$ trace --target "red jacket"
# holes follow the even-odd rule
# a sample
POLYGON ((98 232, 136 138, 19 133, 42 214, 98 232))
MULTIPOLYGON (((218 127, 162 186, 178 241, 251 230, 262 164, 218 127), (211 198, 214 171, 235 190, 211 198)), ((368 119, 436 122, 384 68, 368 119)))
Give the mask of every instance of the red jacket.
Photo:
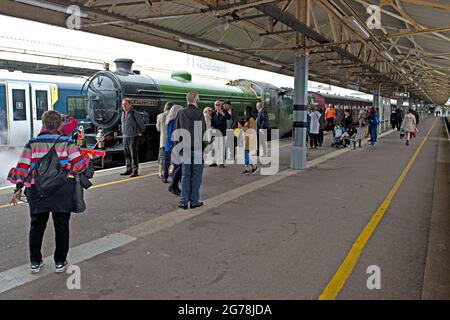
POLYGON ((67 119, 67 123, 64 123, 60 126, 59 130, 61 135, 66 136, 71 136, 73 132, 74 132, 78 125, 78 124, 75 118, 71 117, 68 117, 67 119))

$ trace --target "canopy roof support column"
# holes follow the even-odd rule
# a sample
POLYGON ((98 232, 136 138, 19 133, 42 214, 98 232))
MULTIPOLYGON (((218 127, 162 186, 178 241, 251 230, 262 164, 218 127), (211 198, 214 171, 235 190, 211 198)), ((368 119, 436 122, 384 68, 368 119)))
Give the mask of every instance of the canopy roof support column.
MULTIPOLYGON (((291 154, 290 165, 291 169, 307 169, 307 146, 306 142, 307 128, 307 116, 308 94, 308 64, 309 60, 308 53, 306 50, 303 52, 297 52, 294 64, 294 84, 293 117, 293 134, 291 154)), ((298 0, 297 14, 297 18, 301 21, 309 25, 309 0, 298 0)), ((297 43, 306 46, 306 40, 305 36, 297 35, 297 43)))

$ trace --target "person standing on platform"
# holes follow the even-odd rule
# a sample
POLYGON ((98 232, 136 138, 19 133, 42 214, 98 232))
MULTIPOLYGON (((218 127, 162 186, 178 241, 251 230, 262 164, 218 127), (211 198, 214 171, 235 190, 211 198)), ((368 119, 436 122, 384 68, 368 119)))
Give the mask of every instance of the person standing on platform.
POLYGON ((214 162, 209 166, 212 167, 217 166, 218 163, 223 169, 225 167, 226 149, 226 138, 227 122, 232 118, 226 111, 224 112, 222 108, 221 101, 216 101, 214 105, 215 109, 211 116, 211 127, 219 131, 222 137, 214 137, 214 139, 219 139, 222 141, 215 141, 221 143, 222 151, 216 150, 214 151, 219 151, 215 155, 214 162))
POLYGON ((171 102, 167 102, 162 113, 158 114, 156 122, 156 128, 158 132, 160 132, 159 156, 158 160, 159 168, 159 176, 165 184, 167 182, 168 170, 166 176, 164 169, 165 168, 164 164, 166 160, 164 157, 166 154, 165 150, 166 136, 166 130, 167 128, 166 123, 166 119, 169 112, 174 103, 171 102))
POLYGON ((400 130, 400 128, 402 124, 403 120, 403 111, 399 108, 397 108, 396 113, 396 127, 399 132, 400 130))
POLYGON ((310 110, 312 111, 310 112, 309 113, 310 119, 309 130, 310 144, 310 148, 318 149, 317 148, 318 142, 318 138, 320 127, 320 114, 315 108, 310 110))
POLYGON ((406 145, 409 145, 409 142, 412 137, 413 133, 417 131, 416 123, 416 119, 411 108, 409 108, 401 126, 401 130, 404 130, 406 134, 406 145))
POLYGON ((250 150, 257 150, 257 146, 255 144, 257 143, 257 139, 255 135, 257 135, 257 125, 254 117, 252 113, 252 106, 247 106, 245 110, 245 122, 242 126, 240 122, 237 126, 244 131, 244 158, 245 168, 242 174, 247 175, 255 173, 258 167, 252 163, 250 159, 250 150), (252 130, 249 133, 248 130, 252 130))
MULTIPOLYGON (((344 118, 342 121, 342 127, 343 125, 345 132, 349 135, 347 136, 352 136, 353 130, 353 118, 351 114, 350 110, 346 109, 344 111, 344 118)), ((346 147, 350 142, 348 139, 344 139, 344 147, 346 147)))
MULTIPOLYGON (((16 167, 10 170, 7 180, 17 186, 11 199, 11 205, 15 206, 19 203, 22 193, 22 189, 26 186, 25 193, 29 207, 30 215, 29 245, 30 255, 30 273, 38 273, 44 263, 41 252, 42 243, 48 219, 51 211, 55 230, 55 249, 54 254, 55 272, 60 273, 64 272, 67 266, 67 256, 69 249, 70 231, 69 224, 71 213, 75 211, 75 175, 84 172, 89 166, 89 156, 81 154, 80 150, 69 136, 61 135, 59 129, 62 123, 62 117, 58 112, 51 110, 43 113, 42 118, 43 129, 36 137, 31 139, 25 146, 16 167), (35 171, 41 159, 48 154, 51 150, 55 150, 58 163, 62 168, 56 179, 47 184, 52 190, 42 188, 42 184, 37 184, 42 177, 49 178, 44 174, 39 176, 35 171), (43 197, 42 192, 49 193, 43 197)), ((50 177, 54 177, 54 171, 50 177)))
POLYGON ((212 116, 213 112, 211 107, 206 107, 203 111, 207 128, 207 138, 209 144, 211 141, 212 120, 212 116))
POLYGON ((190 142, 182 141, 184 148, 190 148, 190 157, 187 156, 184 149, 181 159, 182 163, 182 184, 180 201, 178 207, 183 209, 187 209, 190 202, 190 208, 196 208, 204 205, 200 200, 200 194, 199 192, 202 181, 203 169, 203 152, 207 144, 203 139, 206 129, 206 124, 203 112, 198 109, 199 101, 199 94, 196 92, 190 92, 186 95, 187 105, 185 109, 179 111, 175 121, 175 130, 180 129, 184 129, 190 133, 190 142))
POLYGON ((130 177, 134 177, 138 176, 139 160, 139 150, 140 138, 142 134, 145 130, 145 125, 143 120, 141 116, 137 111, 133 109, 131 103, 131 99, 125 98, 122 102, 122 107, 123 111, 121 116, 121 120, 123 140, 124 151, 126 163, 126 171, 119 175, 130 175, 130 177))
POLYGON ((327 122, 327 126, 328 130, 330 130, 334 132, 334 123, 336 115, 333 107, 330 103, 329 105, 325 112, 325 117, 327 122))
MULTIPOLYGON (((212 142, 212 116, 213 112, 211 107, 206 107, 203 111, 203 113, 205 120, 207 130, 206 133, 206 138, 208 145, 212 142)), ((205 153, 205 162, 210 159, 208 159, 206 157, 207 155, 205 153)))
POLYGON ((319 108, 320 117, 319 122, 319 129, 318 142, 318 146, 321 147, 322 147, 324 138, 324 131, 326 128, 326 122, 323 110, 319 108))
POLYGON ((378 128, 380 122, 375 108, 371 106, 369 113, 367 120, 368 120, 368 125, 371 143, 369 144, 373 147, 376 143, 377 142, 378 128))
POLYGON ((390 121, 392 129, 393 130, 395 130, 397 126, 396 119, 396 110, 392 110, 390 117, 390 121))
MULTIPOLYGON (((238 129, 238 117, 236 112, 232 106, 230 101, 226 101, 224 104, 224 108, 227 113, 229 114, 230 118, 227 119, 227 128, 228 130, 232 130, 234 131, 237 127, 238 129)), ((228 155, 226 155, 226 159, 231 159, 233 154, 235 157, 235 149, 237 140, 233 133, 233 140, 234 138, 233 145, 233 150, 231 150, 227 143, 227 151, 228 155)), ((225 142, 228 142, 226 140, 225 138, 225 142)))
POLYGON ((357 139, 359 147, 361 147, 362 141, 364 139, 365 135, 364 130, 365 132, 366 120, 367 116, 366 115, 366 110, 363 108, 361 108, 358 115, 358 122, 357 139))
POLYGON ((256 103, 256 108, 258 112, 256 122, 258 134, 258 145, 257 154, 260 156, 266 156, 267 154, 267 141, 269 126, 269 121, 268 112, 267 110, 261 102, 256 103), (260 154, 260 149, 262 149, 262 151, 260 154))
POLYGON ((176 116, 177 116, 179 111, 183 109, 183 107, 179 105, 173 105, 170 110, 166 118, 166 140, 164 146, 164 150, 165 154, 163 158, 165 162, 163 163, 164 167, 164 172, 168 172, 168 168, 171 162, 173 166, 172 176, 172 180, 168 190, 176 195, 180 195, 181 191, 179 187, 179 183, 181 179, 182 173, 182 166, 175 157, 171 158, 173 142, 172 141, 172 135, 174 128, 176 116))

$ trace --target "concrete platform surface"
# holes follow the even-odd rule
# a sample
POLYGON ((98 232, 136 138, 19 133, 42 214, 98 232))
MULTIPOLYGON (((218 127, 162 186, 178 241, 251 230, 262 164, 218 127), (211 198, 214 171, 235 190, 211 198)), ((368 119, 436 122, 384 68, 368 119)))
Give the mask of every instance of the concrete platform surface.
MULTIPOLYGON (((275 176, 240 176, 241 166, 229 166, 225 168, 206 168, 202 193, 207 205, 199 209, 185 211, 176 209, 177 200, 155 176, 155 166, 150 164, 142 172, 142 178, 115 184, 112 173, 96 177, 96 183, 106 185, 87 192, 88 211, 86 215, 74 216, 72 222, 70 261, 81 269, 81 290, 69 290, 66 284, 69 274, 53 274, 51 265, 47 265, 39 276, 26 276, 28 219, 25 205, 14 208, 0 208, 1 247, 0 270, 0 299, 309 299, 317 299, 333 277, 361 232, 378 209, 411 159, 415 159, 382 219, 365 246, 355 266, 338 295, 337 299, 422 299, 427 259, 438 146, 443 126, 441 119, 429 118, 420 123, 420 135, 407 147, 396 132, 385 135, 374 148, 365 145, 361 150, 338 150, 328 147, 308 152, 312 167, 302 171, 288 170, 289 142, 281 143, 281 172, 275 176), (367 287, 369 266, 379 267, 381 288, 372 290, 367 287)), ((50 226, 45 239, 44 256, 50 256, 53 250, 52 231, 50 226)), ((0 204, 5 202, 8 195, 1 195, 0 204)))

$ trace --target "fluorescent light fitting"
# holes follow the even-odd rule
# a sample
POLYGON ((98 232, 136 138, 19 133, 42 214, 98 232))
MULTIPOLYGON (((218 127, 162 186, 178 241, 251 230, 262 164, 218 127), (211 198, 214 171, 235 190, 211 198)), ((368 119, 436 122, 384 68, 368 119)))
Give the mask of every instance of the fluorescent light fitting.
MULTIPOLYGON (((54 4, 47 3, 35 0, 15 0, 16 2, 25 4, 41 8, 50 10, 67 14, 69 14, 67 11, 67 7, 62 6, 54 4)), ((80 17, 84 18, 88 18, 88 14, 84 13, 85 12, 80 12, 80 17)))
POLYGON ((406 74, 407 72, 403 67, 400 69, 403 74, 406 74))
POLYGON ((317 74, 311 73, 308 74, 313 77, 317 77, 317 74))
POLYGON ((339 81, 334 79, 330 79, 330 82, 338 84, 341 83, 339 81))
POLYGON ((279 64, 269 61, 262 59, 261 59, 258 61, 262 64, 264 64, 272 66, 279 68, 283 67, 281 66, 283 65, 279 64))
POLYGON ((383 51, 381 52, 383 56, 392 62, 394 61, 394 57, 387 51, 383 51))
POLYGON ((180 38, 179 41, 181 43, 194 46, 216 52, 220 51, 220 48, 218 47, 212 46, 204 43, 182 38, 180 38))
POLYGON ((352 25, 353 26, 355 31, 356 31, 362 36, 366 39, 368 39, 370 38, 370 34, 369 33, 359 22, 355 17, 349 15, 348 20, 352 25))

